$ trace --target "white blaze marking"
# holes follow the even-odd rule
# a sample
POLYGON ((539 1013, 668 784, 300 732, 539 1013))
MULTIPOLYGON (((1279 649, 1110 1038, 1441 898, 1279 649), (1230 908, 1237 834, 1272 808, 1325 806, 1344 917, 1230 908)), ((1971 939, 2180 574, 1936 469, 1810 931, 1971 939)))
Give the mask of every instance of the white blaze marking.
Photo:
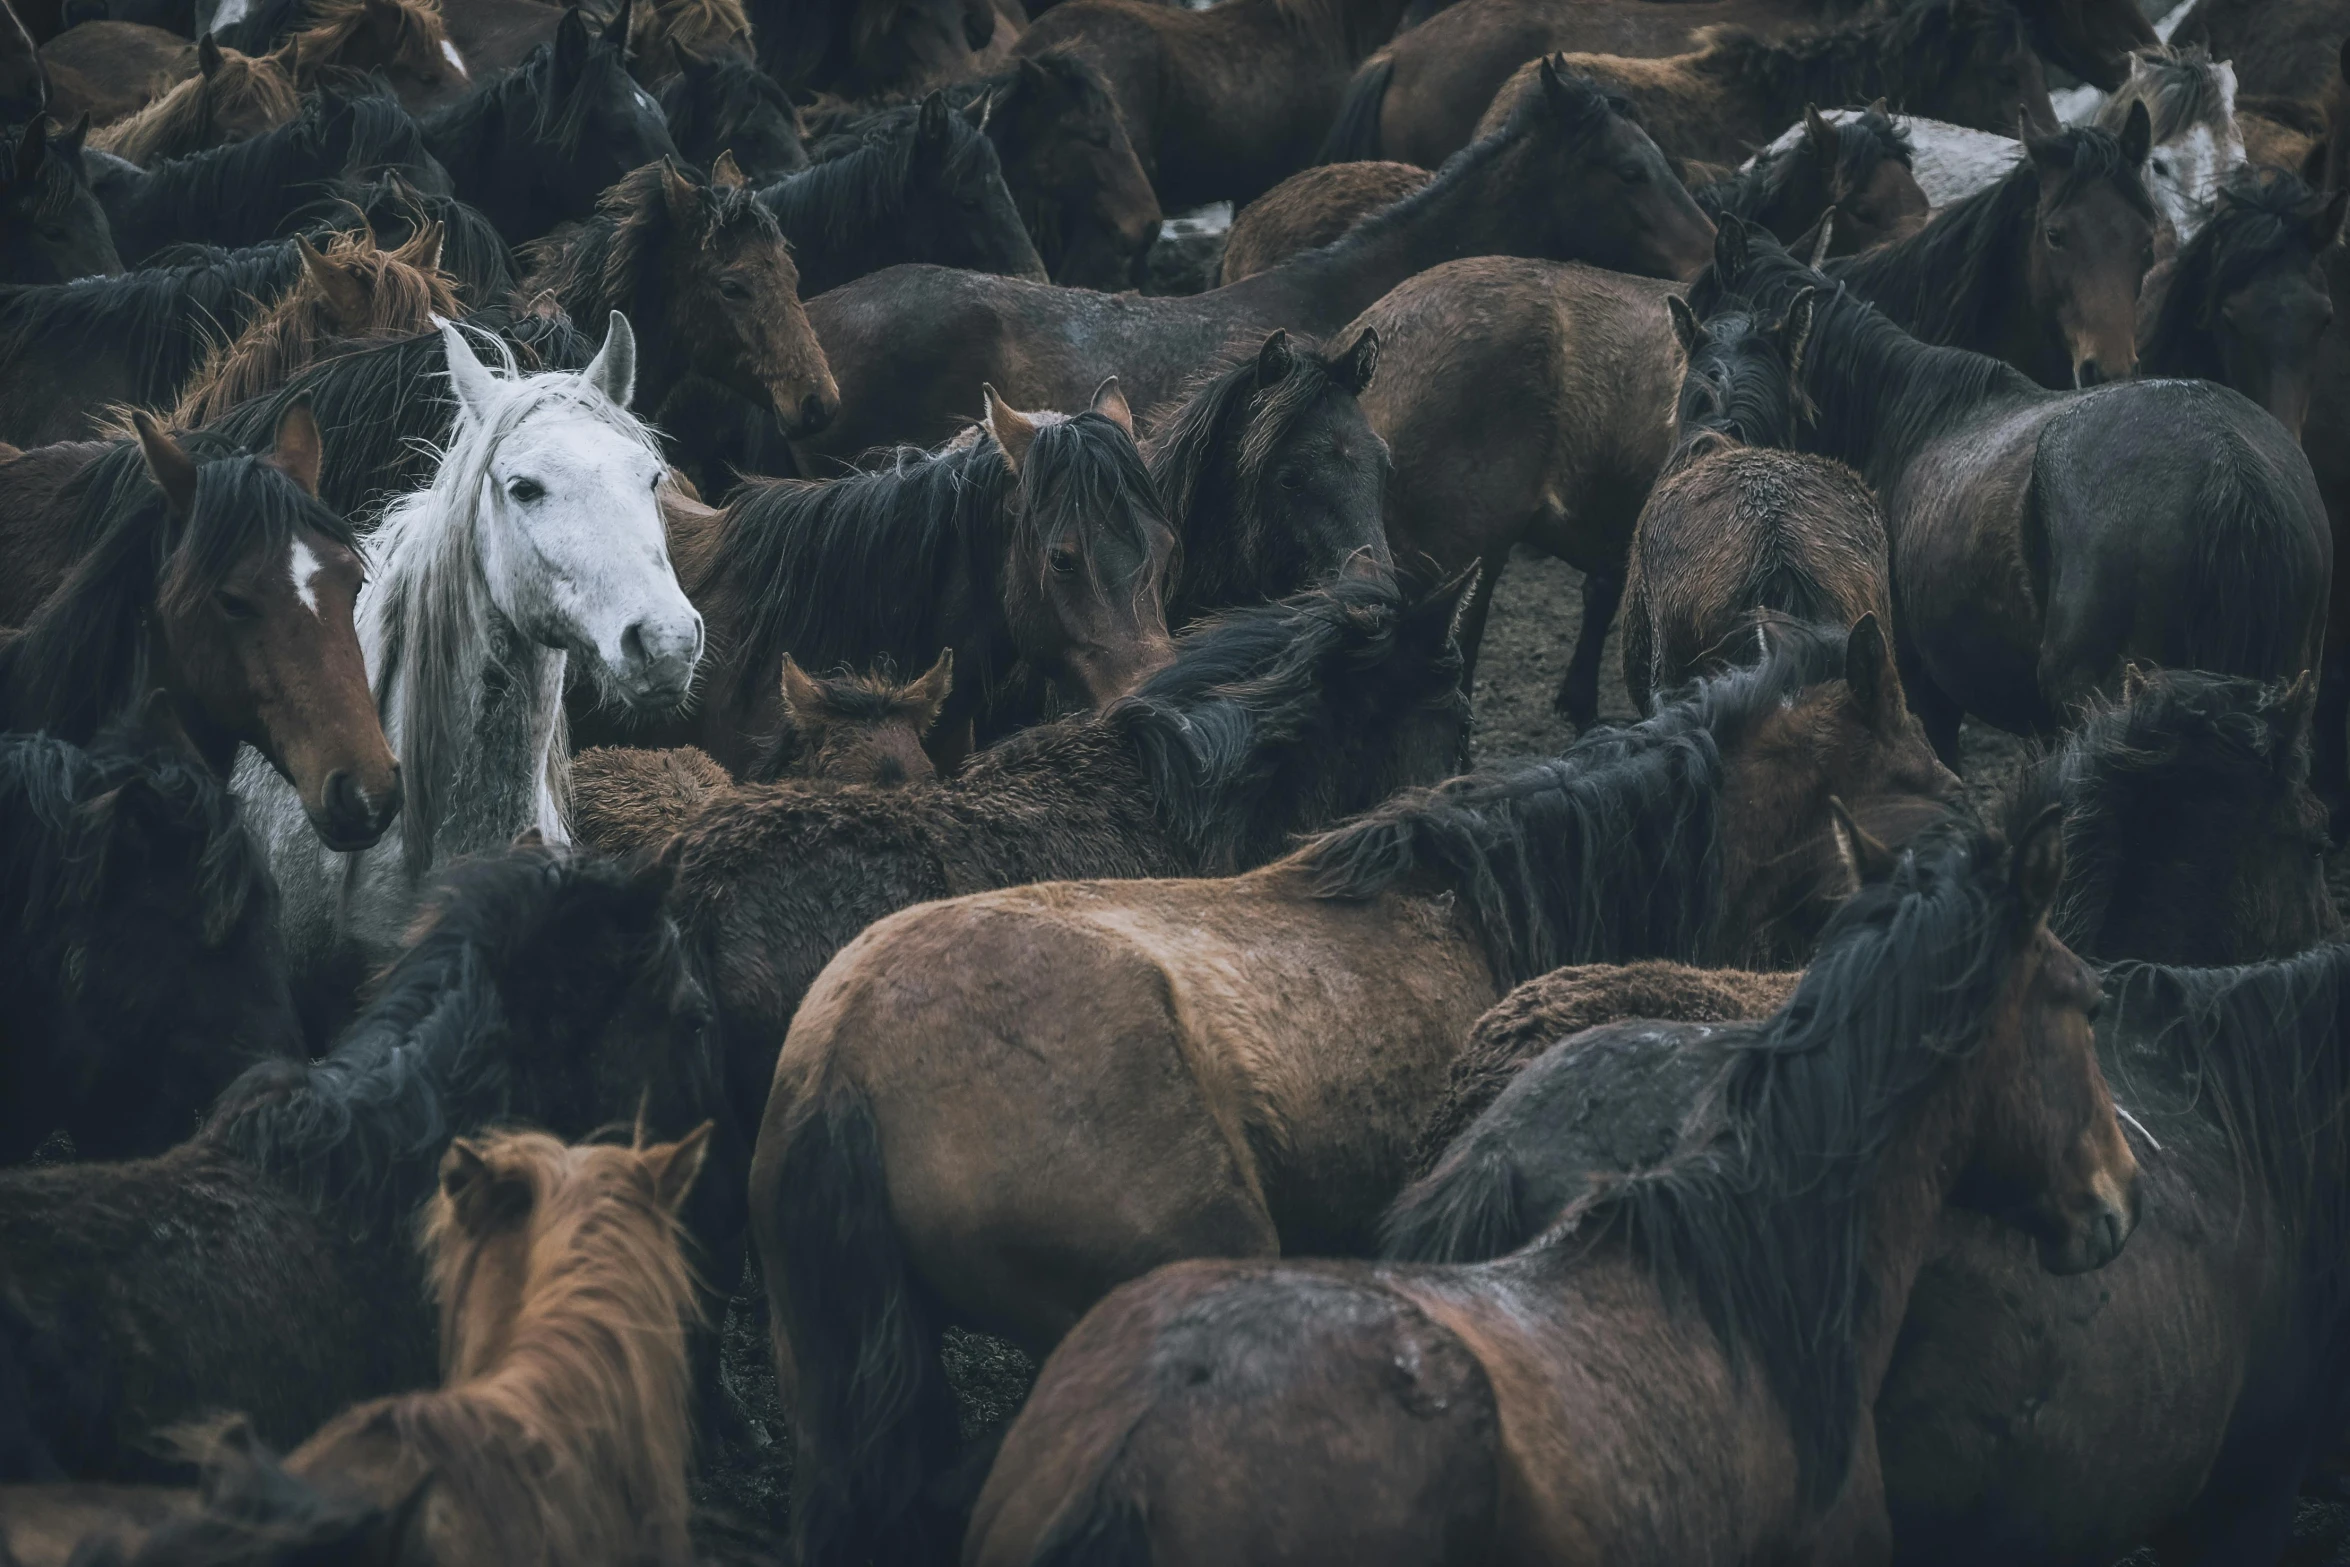
POLYGON ((289 557, 289 575, 298 597, 305 607, 316 617, 320 614, 318 597, 314 585, 316 577, 322 569, 321 563, 303 540, 297 538, 292 541, 289 557))
POLYGON ((248 9, 248 0, 223 0, 212 19, 211 30, 215 32, 245 19, 248 9))
POLYGON ((469 78, 469 71, 459 52, 451 41, 444 38, 440 44, 441 51, 450 64, 461 77, 469 78))

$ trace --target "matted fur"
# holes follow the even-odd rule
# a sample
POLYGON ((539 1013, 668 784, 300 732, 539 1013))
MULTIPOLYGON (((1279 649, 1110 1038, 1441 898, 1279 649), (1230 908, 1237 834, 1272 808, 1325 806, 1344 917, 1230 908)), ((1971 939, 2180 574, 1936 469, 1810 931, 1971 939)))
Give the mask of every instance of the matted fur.
POLYGON ((232 49, 223 49, 220 67, 214 75, 194 75, 183 80, 135 114, 92 131, 88 145, 145 166, 157 159, 197 151, 220 140, 212 131, 217 121, 232 116, 270 128, 290 121, 301 107, 294 81, 277 57, 251 57, 232 49))
POLYGON ((372 232, 363 228, 331 235, 321 251, 326 261, 365 292, 369 317, 357 322, 342 320, 317 280, 304 271, 290 289, 232 340, 217 344, 183 385, 178 402, 164 422, 175 429, 204 425, 236 405, 279 387, 339 343, 412 335, 430 330, 435 316, 453 318, 462 313, 452 283, 437 267, 428 272, 419 263, 439 246, 438 235, 417 234, 395 251, 380 250, 372 232))
MULTIPOLYGON (((315 85, 327 70, 345 64, 344 54, 361 29, 374 21, 368 0, 302 0, 306 22, 288 37, 297 80, 305 87, 315 85)), ((391 56, 394 63, 414 63, 436 73, 447 66, 450 41, 437 6, 429 0, 394 0, 398 18, 391 56)), ((376 0, 376 14, 380 17, 383 0, 376 0)))

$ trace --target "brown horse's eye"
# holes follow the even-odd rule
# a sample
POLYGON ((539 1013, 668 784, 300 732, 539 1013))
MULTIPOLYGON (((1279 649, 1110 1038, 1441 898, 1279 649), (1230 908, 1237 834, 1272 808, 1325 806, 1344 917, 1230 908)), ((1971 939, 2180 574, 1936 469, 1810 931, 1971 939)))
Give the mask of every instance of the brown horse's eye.
POLYGON ((1307 481, 1305 475, 1301 470, 1294 468, 1285 468, 1276 475, 1276 482, 1282 488, 1288 490, 1302 489, 1307 481))
POLYGON ((1077 552, 1066 547, 1056 547, 1049 552, 1048 560, 1050 567, 1057 575, 1072 575, 1078 570, 1079 560, 1077 552))
POLYGON ((2063 247, 2064 238, 2060 230, 2053 226, 2049 226, 2044 231, 2044 240, 2051 249, 2059 249, 2063 247))
POLYGON ((228 590, 220 590, 215 593, 215 603, 225 617, 233 621, 250 621, 259 618, 259 610, 252 602, 228 590))
POLYGON ((740 303, 749 301, 751 297, 751 290, 740 281, 730 278, 721 280, 719 290, 722 297, 732 302, 740 303))

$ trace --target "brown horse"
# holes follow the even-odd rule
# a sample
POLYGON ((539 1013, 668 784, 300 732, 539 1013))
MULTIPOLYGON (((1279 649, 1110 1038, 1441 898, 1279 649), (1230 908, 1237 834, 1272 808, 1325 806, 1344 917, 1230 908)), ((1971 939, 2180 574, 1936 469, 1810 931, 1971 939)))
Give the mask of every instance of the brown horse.
POLYGON ((2336 0, 2201 0, 2176 28, 2170 41, 2175 46, 2204 45, 2213 58, 2233 65, 2242 95, 2317 103, 2325 97, 2335 78, 2337 54, 2350 28, 2350 13, 2336 0))
POLYGON ((707 178, 666 158, 637 170, 604 194, 594 219, 559 231, 525 249, 522 298, 550 293, 574 320, 597 320, 616 309, 646 323, 637 371, 637 402, 656 411, 688 375, 703 376, 774 412, 789 428, 810 434, 825 427, 839 408, 840 392, 799 299, 799 275, 776 221, 723 154, 707 178))
POLYGON ((1459 255, 1497 254, 1571 257, 1654 276, 1682 276, 1700 267, 1711 229, 1645 136, 1587 83, 1554 74, 1503 133, 1471 149, 1420 192, 1331 245, 1228 288, 1182 299, 1115 297, 932 268, 894 267, 819 297, 809 311, 843 384, 844 419, 821 442, 822 451, 846 455, 882 442, 942 439, 966 423, 977 385, 988 381, 1027 406, 1070 407, 1087 395, 1106 367, 1116 369, 1136 413, 1147 416, 1176 399, 1199 368, 1234 342, 1282 328, 1331 342, 1353 341, 1345 323, 1405 279, 1459 255))
POLYGON ((1050 883, 929 904, 881 921, 839 954, 811 988, 780 1054, 752 1170, 753 1233, 773 1306, 779 1371, 798 1392, 797 1527, 806 1559, 913 1559, 944 1544, 919 1496, 954 1451, 937 1335, 950 1322, 984 1326, 1042 1352, 1114 1284, 1174 1258, 1363 1248, 1379 1207, 1402 1179, 1418 1120, 1469 1024, 1511 984, 1570 959, 1801 955, 1850 884, 1827 830, 1828 795, 1940 797, 1950 786, 1902 702, 1883 637, 1866 619, 1851 633, 1785 628, 1759 667, 1720 676, 1643 726, 1589 736, 1560 758, 1404 796, 1265 869, 1230 880, 1050 883))
POLYGON ((1404 1566, 1478 1559, 1641 1563, 1882 1561, 1891 1543, 1869 1414, 1945 1199, 1964 1182, 1989 1189, 2030 1228, 2048 1272, 2079 1273, 2113 1261, 2137 1221, 2137 1171, 2091 1045, 2097 978, 2043 924, 2062 871, 2059 826, 2046 815, 2007 852, 1987 835, 1947 829, 1925 839, 1889 884, 1865 889, 1834 922, 1789 1008, 1720 1041, 1731 1063, 1675 1159, 1597 1192, 1531 1248, 1496 1262, 1450 1267, 1191 1262, 1158 1273, 1105 1300, 1055 1353, 1005 1440, 976 1513, 964 1560, 978 1567, 1118 1558, 1169 1564, 1349 1560, 1404 1566))
POLYGON ((1700 205, 1716 218, 1729 214, 1769 230, 1783 243, 1804 250, 1799 240, 1832 214, 1826 255, 1847 257, 1920 227, 1930 206, 1912 171, 1913 151, 1906 134, 1885 111, 1882 101, 1868 110, 1832 124, 1808 104, 1803 117, 1804 135, 1790 147, 1761 153, 1736 174, 1696 191, 1700 205))
POLYGON ((1792 442, 1800 397, 1794 377, 1811 319, 1811 299, 1802 296, 1776 321, 1743 309, 1723 309, 1701 326, 1675 296, 1667 301, 1688 362, 1677 418, 1681 439, 1635 525, 1625 589, 1624 679, 1636 708, 1651 712, 1658 697, 1732 657, 1763 615, 1839 624, 1870 614, 1892 623, 1884 519, 1864 482, 1842 463, 1772 448, 1792 442))
POLYGON ((1203 12, 1130 0, 1068 0, 1037 20, 1016 46, 1022 56, 1057 47, 1079 50, 1101 67, 1162 206, 1175 211, 1220 199, 1246 202, 1313 160, 1357 63, 1393 35, 1405 0, 1232 0, 1203 12))
POLYGON ((197 46, 183 35, 135 22, 98 21, 81 23, 48 40, 40 49, 40 61, 49 85, 49 113, 68 125, 86 113, 101 127, 135 113, 196 70, 197 46))
POLYGON ((1432 167, 1471 139, 1480 120, 1527 61, 1562 50, 1607 60, 1592 67, 1611 88, 1631 92, 1667 151, 1735 164, 1795 121, 1805 104, 1846 105, 1887 97, 1897 111, 1953 119, 2006 133, 2020 105, 2049 110, 2034 46, 2052 54, 2052 36, 2089 12, 2135 30, 2086 74, 2068 53, 2066 66, 2117 87, 2126 73, 2128 47, 2155 44, 2152 30, 2125 0, 2013 8, 2003 0, 1939 0, 1845 22, 1825 32, 1794 34, 1768 23, 1795 8, 1777 0, 1656 7, 1644 0, 1463 0, 1374 55, 1356 76, 1324 152, 1328 161, 1388 157, 1432 167), (1709 125, 1707 113, 1737 116, 1742 133, 1709 125), (1719 33, 1699 34, 1697 28, 1732 23, 1719 33))
POLYGON ((426 224, 397 250, 380 250, 372 233, 363 229, 329 236, 324 252, 298 237, 304 276, 238 336, 215 346, 182 387, 178 403, 165 422, 173 428, 191 428, 208 423, 237 404, 280 387, 318 359, 367 342, 394 339, 432 330, 435 315, 454 319, 464 313, 450 280, 439 268, 443 234, 438 224, 426 224))
MULTIPOLYGON (((1951 4, 1914 5, 1887 18, 1865 18, 1836 31, 1772 41, 1738 32, 1712 35, 1694 52, 1655 60, 1569 52, 1562 62, 1624 98, 1670 157, 1734 165, 1802 117, 1807 105, 1899 101, 1905 113, 2005 134, 2019 123, 2055 124, 2054 110, 2020 16, 1999 1, 1958 0, 1951 4)), ((1537 65, 1529 61, 1509 77, 1477 123, 1480 136, 1532 88, 1537 65)))
POLYGON ((1292 256, 1334 243, 1372 213, 1391 206, 1423 188, 1432 176, 1418 165, 1374 161, 1321 165, 1298 172, 1239 209, 1229 230, 1221 263, 1220 283, 1228 286, 1267 270, 1292 256))
MULTIPOLYGON (((78 744, 163 689, 172 718, 207 765, 225 779, 241 745, 251 745, 293 786, 315 831, 331 848, 358 849, 375 843, 399 812, 401 776, 378 719, 352 619, 362 568, 348 523, 315 499, 322 443, 307 406, 297 405, 278 422, 272 455, 259 458, 218 437, 173 438, 140 413, 137 440, 99 449, 64 448, 75 472, 45 507, 0 509, 0 533, 14 567, 0 600, 0 622, 24 628, 0 652, 0 728, 50 730, 78 744)), ((0 473, 43 463, 50 449, 20 457, 0 473)))
MULTIPOLYGON (((411 112, 420 115, 458 100, 478 85, 477 68, 457 51, 439 6, 428 0, 303 0, 301 25, 286 39, 296 83, 307 90, 343 72, 380 74, 411 112)), ((470 6, 451 6, 451 13, 467 12, 470 6)))
POLYGON ((688 63, 705 64, 728 55, 748 61, 754 58, 751 20, 741 0, 663 0, 632 9, 632 27, 629 43, 634 73, 645 82, 658 82, 683 70, 688 63))
POLYGON ((247 138, 291 120, 300 106, 294 80, 281 60, 270 56, 252 57, 222 48, 208 35, 197 44, 197 71, 133 115, 103 127, 90 138, 89 145, 143 165, 247 138))

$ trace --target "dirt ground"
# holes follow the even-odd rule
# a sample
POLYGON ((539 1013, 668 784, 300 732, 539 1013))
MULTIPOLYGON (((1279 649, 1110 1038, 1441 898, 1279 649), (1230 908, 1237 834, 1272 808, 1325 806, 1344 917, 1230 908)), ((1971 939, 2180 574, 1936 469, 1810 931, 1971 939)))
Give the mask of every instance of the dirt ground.
MULTIPOLYGON (((1498 585, 1479 662, 1473 746, 1478 763, 1554 754, 1572 738, 1571 728, 1551 711, 1550 700, 1566 666, 1581 619, 1580 574, 1559 561, 1520 553, 1498 585)), ((752 1423, 754 1443, 714 1456, 696 1495, 711 1511, 707 1543, 713 1555, 736 1561, 780 1560, 782 1532, 788 1524, 789 1437, 768 1352, 762 1303, 747 1295, 739 1299, 726 1327, 725 1373, 752 1423)), ((955 1333, 949 1340, 949 1371, 961 1398, 965 1439, 979 1440, 1010 1420, 1033 1377, 1033 1367, 1016 1348, 983 1335, 955 1333)), ((2303 1567, 2350 1567, 2350 1506, 2309 1501, 2300 1511, 2291 1561, 2303 1567)), ((1993 798, 2021 765, 2028 749, 2016 738, 1970 724, 1964 734, 1962 774, 1978 797, 1993 798)), ((1625 720, 1634 715, 1622 684, 1620 633, 1610 633, 1600 686, 1602 719, 1625 720)), ((2337 898, 2350 886, 2350 854, 2337 854, 2333 873, 2337 898)), ((2142 1552, 2115 1567, 2154 1567, 2152 1554, 2142 1552)))

